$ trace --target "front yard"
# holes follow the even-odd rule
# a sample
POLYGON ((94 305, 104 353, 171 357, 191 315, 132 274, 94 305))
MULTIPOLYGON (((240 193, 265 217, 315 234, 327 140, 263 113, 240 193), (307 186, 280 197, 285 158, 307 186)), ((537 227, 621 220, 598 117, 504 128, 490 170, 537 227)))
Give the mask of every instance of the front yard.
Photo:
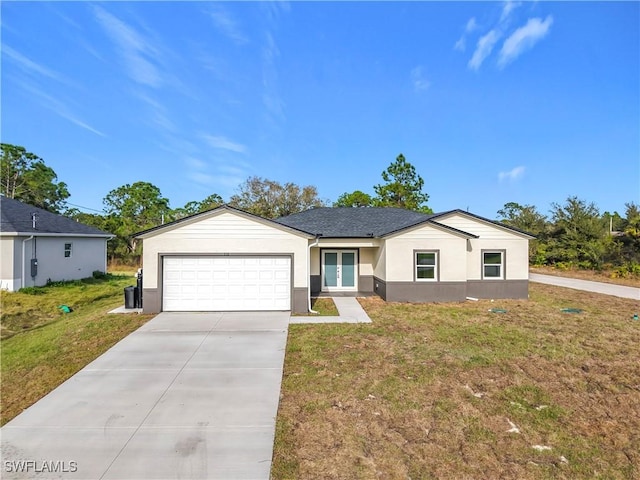
MULTIPOLYGON (((419 305, 386 303, 378 298, 359 299, 374 323, 342 325, 338 324, 290 325, 272 468, 272 479, 470 478, 587 478, 632 479, 640 476, 640 323, 631 317, 640 311, 640 302, 530 283, 531 300, 491 301, 419 305), (578 308, 582 313, 563 313, 565 308, 578 308)), ((104 279, 51 286, 29 293, 2 294, 2 372, 1 411, 3 424, 150 318, 143 315, 108 315, 104 312, 122 304, 122 287, 132 283, 131 277, 110 276, 104 279), (75 311, 64 314, 58 307, 67 303, 75 311)), ((314 306, 328 313, 333 306, 320 302, 314 306)))
POLYGON ((377 298, 359 299, 374 323, 369 325, 290 325, 272 471, 273 479, 472 478, 588 478, 631 479, 640 477, 640 323, 631 317, 640 310, 639 302, 531 283, 529 301, 489 301, 428 305, 387 304, 377 298), (582 313, 562 313, 563 308, 581 308, 582 313))

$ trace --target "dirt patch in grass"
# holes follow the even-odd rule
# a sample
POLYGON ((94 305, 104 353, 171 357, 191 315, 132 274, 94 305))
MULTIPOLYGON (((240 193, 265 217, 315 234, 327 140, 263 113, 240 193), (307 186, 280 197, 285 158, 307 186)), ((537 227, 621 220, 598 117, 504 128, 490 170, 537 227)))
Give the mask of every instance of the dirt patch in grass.
POLYGON ((531 267, 530 271, 534 273, 558 276, 563 277, 607 283, 636 287, 640 287, 640 278, 636 277, 630 277, 626 278, 614 277, 613 271, 600 271, 572 269, 566 270, 562 270, 557 268, 547 267, 531 267))
POLYGON ((596 478, 631 479, 640 476, 640 322, 631 320, 639 302, 538 284, 530 285, 531 300, 482 301, 453 304, 392 304, 377 298, 359 299, 374 323, 366 325, 290 325, 272 473, 274 479, 315 478, 319 479, 372 478, 596 478), (562 308, 581 308, 582 314, 561 313, 562 308), (507 313, 491 313, 497 307, 507 313))

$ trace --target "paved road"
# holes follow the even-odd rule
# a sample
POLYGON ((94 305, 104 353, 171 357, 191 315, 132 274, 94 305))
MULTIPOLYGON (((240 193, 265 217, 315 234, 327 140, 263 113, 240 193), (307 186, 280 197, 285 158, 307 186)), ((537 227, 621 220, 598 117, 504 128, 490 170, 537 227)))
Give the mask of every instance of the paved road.
POLYGON ((263 313, 160 314, 107 352, 2 428, 2 464, 0 478, 130 479, 269 479, 289 317, 289 312, 263 313), (19 461, 33 462, 19 467, 19 461))
POLYGON ((640 300, 640 288, 631 287, 606 283, 589 281, 563 277, 530 273, 529 277, 530 281, 575 289, 580 290, 638 300, 640 300))

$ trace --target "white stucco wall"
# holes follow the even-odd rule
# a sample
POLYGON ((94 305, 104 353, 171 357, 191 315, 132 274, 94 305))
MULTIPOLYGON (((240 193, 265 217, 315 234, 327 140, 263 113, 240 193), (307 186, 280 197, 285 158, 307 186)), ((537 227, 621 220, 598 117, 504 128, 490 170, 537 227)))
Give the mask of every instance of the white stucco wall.
POLYGON ((528 237, 487 222, 460 214, 453 214, 446 217, 438 218, 437 222, 474 234, 481 238, 470 240, 470 247, 467 251, 467 274, 469 280, 480 280, 482 276, 482 250, 505 250, 505 280, 528 280, 529 261, 528 256, 528 237))
POLYGON ((414 281, 415 271, 414 251, 418 250, 422 251, 435 250, 439 251, 438 263, 439 281, 466 281, 467 267, 465 254, 466 250, 466 239, 454 234, 429 225, 425 225, 387 238, 386 243, 386 276, 385 281, 414 281))
POLYGON ((307 238, 245 216, 227 211, 223 211, 191 222, 186 222, 168 230, 159 232, 143 239, 143 289, 158 289, 159 269, 159 254, 293 254, 294 287, 308 287, 308 271, 307 260, 308 242, 307 238))

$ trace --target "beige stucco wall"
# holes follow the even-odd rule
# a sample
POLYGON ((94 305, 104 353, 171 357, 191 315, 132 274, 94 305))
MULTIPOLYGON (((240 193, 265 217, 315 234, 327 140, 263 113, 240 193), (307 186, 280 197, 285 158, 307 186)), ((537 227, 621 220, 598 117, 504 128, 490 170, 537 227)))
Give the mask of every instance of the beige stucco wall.
POLYGON ((528 279, 528 240, 526 236, 477 219, 459 214, 453 214, 446 217, 437 219, 438 222, 476 235, 481 238, 470 240, 467 250, 467 274, 469 280, 480 280, 482 268, 482 250, 506 250, 505 261, 505 280, 523 280, 528 279))
POLYGON ((482 250, 505 250, 505 280, 524 280, 528 279, 528 241, 520 239, 493 239, 489 240, 480 238, 482 239, 474 239, 470 241, 470 249, 467 254, 467 272, 469 280, 480 280, 482 277, 482 250))
POLYGON ((311 264, 310 266, 311 270, 310 271, 310 275, 321 275, 320 250, 318 247, 312 247, 310 254, 311 254, 310 259, 311 264))
POLYGON ((384 280, 386 279, 386 252, 387 246, 386 242, 383 242, 380 247, 373 252, 373 275, 378 278, 384 280))
MULTIPOLYGON (((352 244, 346 243, 344 245, 336 246, 327 247, 327 248, 346 249, 357 249, 359 253, 358 258, 358 274, 361 275, 370 276, 374 275, 374 267, 376 259, 376 253, 379 247, 353 247, 352 244)), ((311 250, 311 275, 321 275, 321 268, 320 247, 313 247, 311 250)))
POLYGON ((378 248, 360 248, 359 263, 359 274, 363 276, 370 276, 374 275, 374 270, 375 252, 378 248))
POLYGON ((429 225, 424 225, 418 228, 387 238, 386 243, 386 277, 380 277, 390 282, 403 281, 414 281, 415 271, 414 250, 439 250, 439 281, 466 281, 467 265, 464 253, 466 249, 466 239, 454 234, 429 225))
POLYGON ((223 211, 193 222, 181 224, 169 230, 144 238, 143 243, 143 289, 158 289, 159 270, 159 254, 293 254, 294 287, 307 287, 308 281, 307 255, 308 243, 307 238, 239 214, 223 211))

